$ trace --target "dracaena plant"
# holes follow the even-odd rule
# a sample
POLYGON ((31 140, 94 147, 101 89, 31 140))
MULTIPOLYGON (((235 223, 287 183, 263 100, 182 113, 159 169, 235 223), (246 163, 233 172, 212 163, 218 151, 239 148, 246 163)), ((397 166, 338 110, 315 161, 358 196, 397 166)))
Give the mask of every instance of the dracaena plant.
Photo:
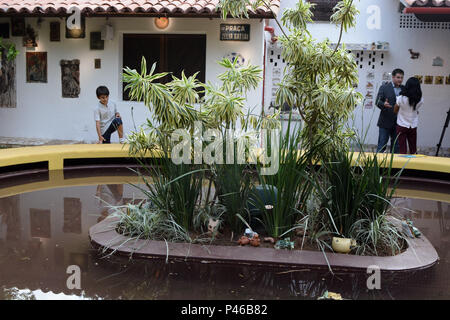
MULTIPOLYGON (((343 33, 355 25, 355 16, 359 13, 352 0, 342 0, 335 6, 331 21, 340 27, 340 35, 338 43, 332 46, 328 40, 322 41, 315 41, 308 31, 307 26, 312 21, 313 14, 311 10, 314 4, 301 0, 292 8, 286 9, 281 19, 275 16, 275 20, 283 34, 278 38, 282 46, 282 55, 287 64, 282 81, 279 83, 276 98, 276 104, 281 106, 285 103, 297 109, 304 123, 302 132, 306 149, 318 141, 317 136, 327 137, 329 142, 325 149, 333 150, 336 145, 345 141, 345 137, 351 133, 346 130, 344 126, 355 107, 363 97, 353 89, 353 85, 358 82, 357 66, 351 54, 348 53, 344 46, 340 46, 343 33)), ((255 11, 258 7, 264 7, 268 10, 272 10, 270 0, 221 0, 219 6, 223 19, 229 16, 243 18, 248 18, 247 10, 252 7, 255 11)))
MULTIPOLYGON (((195 121, 201 121, 204 127, 219 129, 236 129, 237 123, 246 123, 244 110, 247 92, 256 88, 261 80, 261 68, 251 65, 247 65, 240 67, 236 63, 226 59, 219 61, 219 65, 225 68, 225 72, 219 75, 220 84, 206 83, 200 82, 197 78, 198 73, 188 77, 183 71, 180 79, 172 74, 172 81, 164 84, 159 80, 171 74, 167 72, 155 73, 156 61, 148 71, 146 60, 143 56, 140 71, 125 67, 123 77, 126 87, 132 100, 143 102, 154 116, 154 122, 148 121, 143 128, 136 129, 128 138, 131 153, 136 154, 150 150, 158 145, 168 145, 157 140, 158 137, 164 136, 169 137, 174 130, 181 128, 193 131, 195 121)), ((252 115, 252 121, 253 129, 264 123, 273 123, 273 118, 260 117, 252 115)))

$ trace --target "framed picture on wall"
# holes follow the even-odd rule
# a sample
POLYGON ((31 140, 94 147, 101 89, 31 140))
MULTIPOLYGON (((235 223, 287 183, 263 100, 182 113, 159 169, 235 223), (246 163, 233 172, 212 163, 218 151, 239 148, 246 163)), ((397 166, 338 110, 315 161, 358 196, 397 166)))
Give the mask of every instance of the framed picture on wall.
POLYGON ((91 32, 90 35, 90 49, 93 50, 104 50, 104 40, 102 40, 101 36, 101 32, 91 32))
POLYGON ((450 76, 447 76, 446 79, 445 83, 447 84, 445 85, 450 85, 450 76))
POLYGON ((415 75, 414 77, 418 79, 421 85, 422 83, 423 85, 423 76, 421 75, 415 75))
POLYGON ((26 71, 27 83, 47 83, 47 52, 26 52, 26 71))
POLYGON ((54 22, 50 22, 50 41, 55 42, 59 42, 61 39, 60 24, 61 23, 56 21, 54 22))
POLYGON ((443 85, 444 83, 444 77, 442 76, 436 76, 435 79, 435 84, 438 85, 443 85))
POLYGON ((434 76, 425 76, 425 84, 433 84, 434 76))
POLYGON ((21 37, 25 36, 26 32, 25 18, 11 18, 11 30, 12 36, 16 36, 21 37))

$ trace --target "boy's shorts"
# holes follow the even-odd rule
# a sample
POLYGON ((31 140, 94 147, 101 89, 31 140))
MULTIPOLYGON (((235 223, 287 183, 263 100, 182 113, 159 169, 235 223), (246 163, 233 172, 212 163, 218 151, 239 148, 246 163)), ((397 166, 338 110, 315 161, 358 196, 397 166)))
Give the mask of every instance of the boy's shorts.
POLYGON ((103 135, 103 137, 105 140, 101 143, 106 144, 110 144, 111 134, 115 132, 122 123, 122 122, 121 118, 115 118, 109 127, 103 135))

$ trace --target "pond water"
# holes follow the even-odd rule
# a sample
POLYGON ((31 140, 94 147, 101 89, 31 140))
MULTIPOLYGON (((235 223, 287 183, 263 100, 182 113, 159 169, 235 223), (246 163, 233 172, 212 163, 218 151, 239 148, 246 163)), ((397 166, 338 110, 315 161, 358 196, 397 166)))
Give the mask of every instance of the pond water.
POLYGON ((405 212, 433 244, 440 257, 440 262, 431 269, 399 277, 382 276, 381 290, 369 291, 366 287, 367 275, 361 274, 346 275, 314 272, 307 270, 270 269, 258 267, 215 266, 206 264, 168 263, 157 261, 130 260, 124 257, 103 258, 92 247, 88 238, 88 229, 108 214, 104 202, 119 204, 143 197, 134 187, 125 183, 128 178, 122 177, 122 183, 102 177, 100 185, 85 181, 85 185, 66 187, 31 185, 35 191, 27 192, 27 188, 15 185, 3 191, 0 201, 0 299, 316 299, 327 290, 339 293, 346 299, 450 299, 450 203, 448 187, 436 187, 437 193, 427 191, 414 183, 399 191, 401 198, 396 199, 397 205, 415 210, 405 212), (81 290, 67 288, 66 281, 69 276, 66 272, 69 265, 79 265, 82 271, 81 290), (433 200, 417 199, 422 193, 433 200))

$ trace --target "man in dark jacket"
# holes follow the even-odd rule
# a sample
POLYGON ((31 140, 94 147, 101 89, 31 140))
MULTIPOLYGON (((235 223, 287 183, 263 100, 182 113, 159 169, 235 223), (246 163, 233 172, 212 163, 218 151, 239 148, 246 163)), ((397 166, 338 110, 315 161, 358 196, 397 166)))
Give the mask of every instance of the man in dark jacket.
POLYGON ((400 94, 403 87, 402 85, 404 78, 404 71, 400 69, 395 69, 392 73, 392 82, 382 85, 378 93, 376 102, 377 107, 381 110, 377 125, 379 128, 379 134, 377 152, 384 152, 390 137, 390 152, 398 153, 398 143, 396 140, 396 128, 397 116, 394 112, 394 107, 396 103, 396 99, 400 94))

